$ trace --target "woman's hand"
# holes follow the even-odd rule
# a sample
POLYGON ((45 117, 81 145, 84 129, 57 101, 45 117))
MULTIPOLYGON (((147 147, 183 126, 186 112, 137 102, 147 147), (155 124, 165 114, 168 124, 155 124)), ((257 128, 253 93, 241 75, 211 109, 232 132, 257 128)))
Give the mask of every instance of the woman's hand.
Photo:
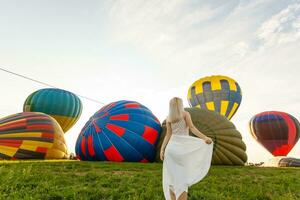
POLYGON ((161 150, 160 153, 160 158, 163 162, 164 158, 164 150, 161 150))
POLYGON ((211 138, 207 137, 204 139, 207 144, 211 144, 213 142, 211 138))

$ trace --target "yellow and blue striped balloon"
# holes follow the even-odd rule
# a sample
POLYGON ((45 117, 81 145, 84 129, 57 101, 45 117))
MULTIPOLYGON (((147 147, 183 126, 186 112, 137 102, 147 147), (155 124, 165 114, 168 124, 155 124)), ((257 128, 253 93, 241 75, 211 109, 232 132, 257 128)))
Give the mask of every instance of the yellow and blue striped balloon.
POLYGON ((225 116, 229 119, 231 119, 237 110, 241 102, 242 98, 242 94, 241 89, 239 85, 236 81, 231 78, 224 76, 219 75, 215 76, 212 76, 201 78, 192 84, 188 91, 188 101, 191 107, 197 107, 202 109, 211 110, 217 112, 221 115, 225 116))
POLYGON ((37 91, 28 96, 24 104, 23 108, 24 112, 41 112, 47 114, 56 119, 62 128, 65 133, 67 131, 76 123, 80 116, 82 111, 82 104, 78 96, 70 92, 61 89, 53 88, 46 88, 37 91))

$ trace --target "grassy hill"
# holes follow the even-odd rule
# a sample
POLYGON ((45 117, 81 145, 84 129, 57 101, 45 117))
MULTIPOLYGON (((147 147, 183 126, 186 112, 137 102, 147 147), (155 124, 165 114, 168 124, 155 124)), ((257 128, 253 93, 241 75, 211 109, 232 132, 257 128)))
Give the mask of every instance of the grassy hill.
MULTIPOLYGON (((163 200, 162 181, 162 163, 157 163, 148 164, 136 163, 89 162, 71 161, 25 161, 21 162, 15 161, 11 162, 5 161, 0 162, 0 199, 51 199, 55 200, 62 199, 77 199, 134 200, 142 199, 163 200)), ((252 200, 258 200, 279 199, 283 200, 300 199, 300 168, 268 168, 250 167, 212 166, 208 175, 200 182, 189 188, 189 200, 220 200, 224 199, 229 200, 247 199, 252 200)))

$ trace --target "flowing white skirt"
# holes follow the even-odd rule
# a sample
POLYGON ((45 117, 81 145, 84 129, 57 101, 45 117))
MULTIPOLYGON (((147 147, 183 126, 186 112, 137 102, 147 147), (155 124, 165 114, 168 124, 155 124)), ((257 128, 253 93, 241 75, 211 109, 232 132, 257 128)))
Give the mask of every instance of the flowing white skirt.
POLYGON ((173 191, 175 195, 177 200, 183 191, 188 192, 188 187, 198 182, 205 177, 209 170, 211 163, 212 156, 213 150, 213 143, 207 145, 204 140, 199 138, 187 135, 172 135, 166 147, 164 156, 163 167, 163 189, 164 195, 166 200, 171 200, 169 189, 173 191))

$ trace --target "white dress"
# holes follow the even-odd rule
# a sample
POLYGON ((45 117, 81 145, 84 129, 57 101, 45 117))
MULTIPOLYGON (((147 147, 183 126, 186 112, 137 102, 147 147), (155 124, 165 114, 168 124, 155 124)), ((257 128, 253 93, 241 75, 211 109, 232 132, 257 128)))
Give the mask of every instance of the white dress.
POLYGON ((163 164, 163 189, 164 195, 166 200, 171 200, 169 189, 173 191, 175 195, 177 200, 184 191, 188 192, 188 187, 198 182, 205 177, 209 170, 211 163, 212 156, 213 150, 213 143, 207 145, 204 140, 193 136, 189 136, 189 130, 184 119, 182 119, 175 123, 171 123, 172 134, 168 143, 165 149, 163 164))

